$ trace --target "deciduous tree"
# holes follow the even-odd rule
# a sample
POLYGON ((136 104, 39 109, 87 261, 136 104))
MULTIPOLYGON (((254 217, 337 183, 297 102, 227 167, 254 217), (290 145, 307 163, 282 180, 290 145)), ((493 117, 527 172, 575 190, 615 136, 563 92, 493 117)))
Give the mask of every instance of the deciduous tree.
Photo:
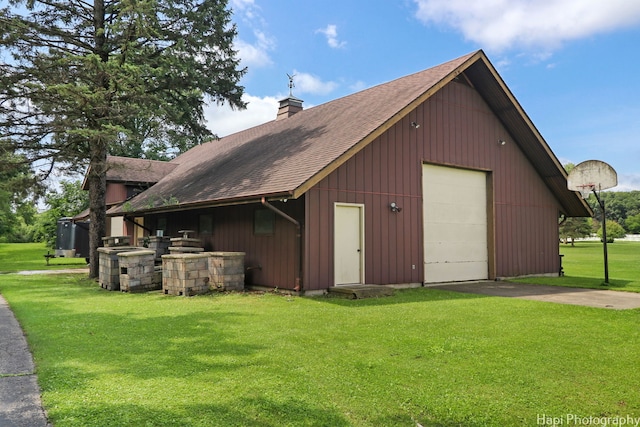
POLYGON ((625 221, 625 227, 628 232, 634 234, 640 234, 640 214, 638 214, 627 217, 625 221))
POLYGON ((574 239, 589 236, 591 233, 591 229, 590 218, 572 217, 567 219, 561 223, 559 228, 560 238, 564 240, 568 244, 570 239, 572 247, 574 244, 574 239))
MULTIPOLYGON (((607 243, 613 243, 615 238, 625 238, 626 233, 623 227, 615 221, 607 219, 606 223, 607 233, 607 243)), ((601 225, 597 232, 598 237, 602 240, 603 236, 603 230, 601 225)))

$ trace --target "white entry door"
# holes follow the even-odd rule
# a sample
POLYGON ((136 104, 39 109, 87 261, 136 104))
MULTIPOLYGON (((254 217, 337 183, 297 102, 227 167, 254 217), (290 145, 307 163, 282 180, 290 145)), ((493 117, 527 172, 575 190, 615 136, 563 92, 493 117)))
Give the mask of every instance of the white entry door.
POLYGON ((425 277, 426 283, 474 280, 488 279, 488 245, 486 177, 485 172, 430 165, 423 165, 423 194, 425 277))
POLYGON ((363 272, 364 239, 363 227, 364 221, 364 206, 357 204, 335 204, 334 247, 334 272, 336 285, 356 284, 360 284, 364 282, 363 272))

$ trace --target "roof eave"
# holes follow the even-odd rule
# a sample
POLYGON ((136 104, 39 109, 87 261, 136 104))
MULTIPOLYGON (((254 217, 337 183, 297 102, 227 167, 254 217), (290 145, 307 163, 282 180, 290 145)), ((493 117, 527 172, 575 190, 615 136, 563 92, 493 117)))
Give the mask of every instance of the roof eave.
POLYGON ((567 173, 562 165, 531 120, 484 53, 480 52, 479 58, 482 62, 470 64, 465 71, 467 77, 505 127, 524 154, 534 166, 545 183, 555 196, 562 207, 564 213, 569 216, 592 216, 593 212, 587 203, 574 192, 567 189, 567 173))
POLYGON ((260 203, 263 198, 269 201, 285 199, 296 199, 293 194, 293 191, 279 192, 267 194, 261 194, 232 198, 228 198, 216 200, 162 206, 144 209, 124 210, 125 202, 107 212, 107 216, 111 217, 116 216, 128 216, 132 215, 136 216, 152 214, 158 214, 178 212, 196 209, 204 209, 245 204, 260 203))

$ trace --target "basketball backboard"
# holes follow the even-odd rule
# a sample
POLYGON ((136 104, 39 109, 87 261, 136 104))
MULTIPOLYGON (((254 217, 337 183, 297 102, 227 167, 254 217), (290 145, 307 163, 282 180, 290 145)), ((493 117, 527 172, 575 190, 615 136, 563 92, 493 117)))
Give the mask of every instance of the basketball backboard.
POLYGON ((616 171, 608 164, 602 161, 596 160, 587 160, 576 165, 573 170, 569 173, 567 181, 567 186, 569 190, 577 191, 581 193, 583 198, 588 198, 592 190, 599 191, 615 187, 618 184, 616 171))
POLYGON ((567 180, 567 186, 569 190, 579 191, 584 199, 587 199, 593 190, 601 209, 602 219, 602 237, 604 256, 604 285, 609 285, 608 259, 607 246, 606 221, 606 212, 604 199, 600 197, 599 192, 617 186, 617 174, 611 166, 604 162, 596 160, 589 160, 576 165, 573 170, 569 173, 567 180))

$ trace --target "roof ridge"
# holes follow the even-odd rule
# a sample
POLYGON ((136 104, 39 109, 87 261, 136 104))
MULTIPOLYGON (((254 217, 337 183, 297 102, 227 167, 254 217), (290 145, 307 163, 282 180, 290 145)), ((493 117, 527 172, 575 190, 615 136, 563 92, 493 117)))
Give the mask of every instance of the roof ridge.
MULTIPOLYGON (((166 174, 152 187, 130 200, 132 209, 140 212, 177 210, 242 202, 253 202, 263 197, 298 198, 406 117, 409 113, 438 92, 462 73, 509 132, 513 133, 519 147, 530 159, 542 178, 562 202, 565 212, 583 214, 584 201, 571 194, 566 195, 566 173, 560 171, 552 152, 482 50, 478 50, 446 62, 301 111, 285 120, 273 120, 197 146, 182 154, 170 163, 176 165, 172 172, 166 174), (169 207, 162 205, 160 199, 172 196, 178 197, 180 204, 169 207)), ((119 214, 113 210, 110 215, 119 214)))

